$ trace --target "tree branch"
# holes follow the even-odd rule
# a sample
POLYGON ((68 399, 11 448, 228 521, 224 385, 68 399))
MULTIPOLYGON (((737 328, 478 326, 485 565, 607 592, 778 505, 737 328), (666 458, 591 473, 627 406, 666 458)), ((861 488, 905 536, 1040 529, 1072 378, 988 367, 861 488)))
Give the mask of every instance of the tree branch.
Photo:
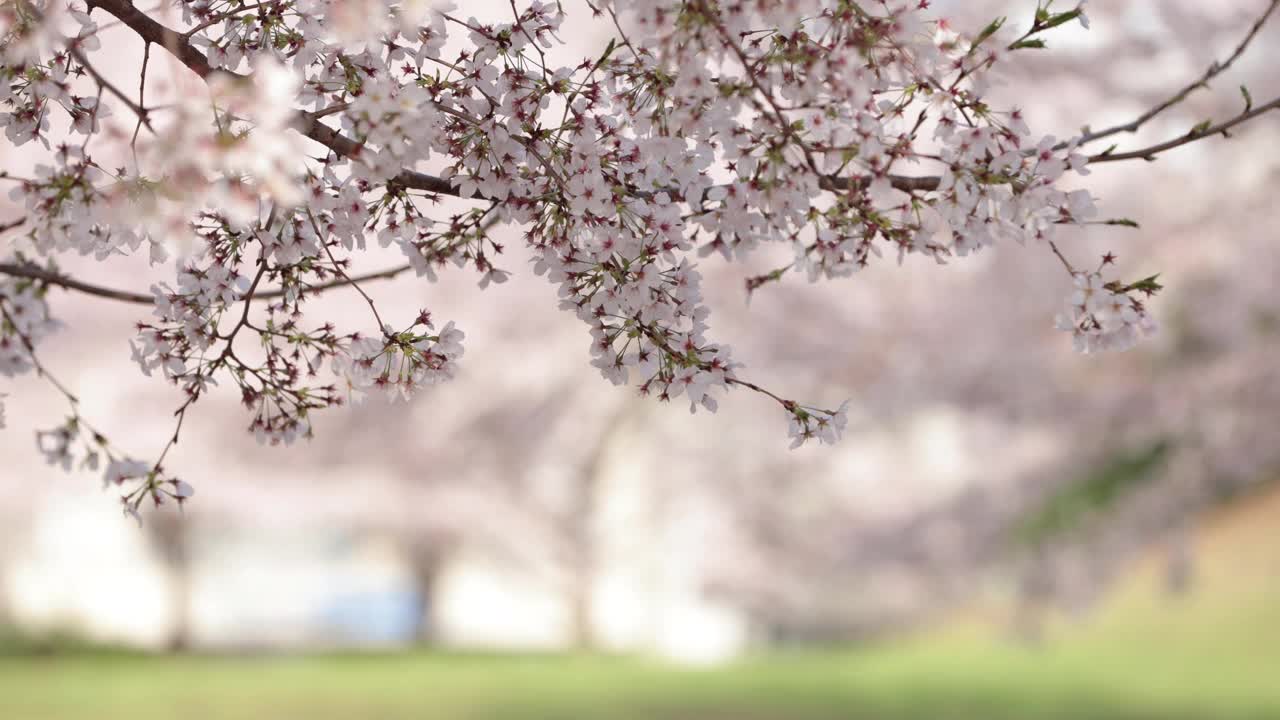
POLYGON ((24 225, 27 219, 25 215, 9 222, 0 222, 0 234, 21 226, 24 225))
MULTIPOLYGON (((245 75, 213 68, 205 55, 190 42, 186 36, 165 27, 138 10, 127 0, 88 0, 90 9, 99 8, 114 16, 131 29, 145 41, 162 46, 196 74, 203 78, 217 72, 225 72, 236 77, 248 79, 245 75)), ((301 134, 327 147, 334 152, 347 158, 357 158, 362 151, 362 145, 320 122, 321 113, 300 113, 296 127, 301 134)), ((390 182, 397 186, 443 195, 461 197, 459 190, 447 179, 405 169, 390 182)), ((910 177, 891 175, 890 180, 894 187, 905 192, 934 190, 939 184, 939 177, 910 177)), ((866 185, 871 180, 863 178, 827 178, 825 182, 834 190, 846 190, 859 184, 866 185)))
MULTIPOLYGON (((146 41, 163 47, 203 79, 214 72, 223 72, 244 79, 248 76, 211 67, 206 56, 189 41, 188 37, 163 26, 139 10, 128 0, 87 0, 89 9, 100 8, 114 16, 146 41)), ((1085 135, 1082 142, 1089 142, 1121 132, 1134 131, 1153 118, 1182 101, 1192 92, 1226 70, 1241 56, 1279 5, 1280 0, 1271 0, 1270 4, 1229 58, 1223 64, 1215 63, 1201 78, 1132 122, 1085 135)), ((1132 152, 1099 154, 1089 157, 1089 163, 1153 158, 1155 154, 1219 133, 1280 106, 1278 100, 1249 110, 1233 119, 1201 131, 1194 131, 1180 138, 1132 152)), ((297 128, 302 134, 344 157, 357 158, 363 150, 362 144, 319 122, 322 113, 300 113, 297 128)), ((447 179, 404 169, 390 181, 391 185, 443 195, 460 197, 460 191, 447 179)), ((889 175, 889 181, 893 187, 907 193, 935 191, 941 182, 938 176, 916 177, 889 175)), ((871 182, 869 177, 844 178, 824 176, 820 180, 822 187, 829 191, 844 191, 871 182)))
POLYGON ((1209 81, 1229 69, 1244 52, 1276 9, 1280 6, 1280 0, 1272 0, 1268 7, 1254 24, 1226 61, 1222 63, 1213 62, 1204 75, 1169 98, 1132 121, 1094 132, 1086 132, 1078 143, 1082 145, 1123 132, 1133 133, 1158 115, 1180 103, 1196 90, 1207 86, 1209 81))
POLYGON ((0 263, 0 274, 38 281, 72 290, 76 290, 90 295, 137 304, 153 305, 154 301, 152 296, 97 286, 79 281, 67 275, 29 263, 0 263))
POLYGON ((1194 129, 1187 134, 1169 141, 1132 151, 1121 153, 1104 153, 1088 157, 1089 164, 1137 159, 1153 161, 1158 153, 1163 152, 1219 133, 1229 137, 1228 131, 1236 126, 1272 110, 1280 109, 1280 97, 1265 104, 1253 108, 1227 121, 1201 129, 1194 129))
MULTIPOLYGON (((215 73, 224 73, 247 81, 248 76, 211 66, 206 56, 183 35, 162 25, 137 9, 129 0, 87 0, 89 10, 99 8, 114 16, 146 42, 161 46, 201 78, 206 78, 215 73)), ((297 128, 301 134, 327 147, 334 152, 345 157, 357 158, 363 146, 319 122, 316 116, 300 112, 297 128)), ((459 192, 448 180, 414 171, 404 170, 390 182, 401 187, 421 190, 437 194, 461 197, 459 192)))
MULTIPOLYGON (((321 123, 316 116, 301 112, 297 129, 305 136, 329 148, 336 153, 345 157, 358 158, 364 145, 342 135, 335 130, 321 123)), ((461 197, 460 191, 446 179, 410 170, 403 170, 389 182, 397 186, 429 192, 436 194, 461 197)))
MULTIPOLYGON (((934 191, 939 187, 941 180, 939 176, 904 176, 891 174, 887 176, 890 183, 894 188, 906 193, 934 191)), ((852 188, 869 186, 873 178, 866 176, 849 178, 845 177, 820 176, 820 188, 830 191, 847 191, 852 188)))
MULTIPOLYGON (((412 269, 412 265, 404 264, 395 267, 354 276, 341 277, 327 282, 306 286, 302 289, 302 293, 317 293, 366 281, 377 280, 387 280, 392 279, 412 269)), ((281 288, 259 293, 255 296, 260 299, 271 299, 283 297, 286 293, 285 288, 281 288)))
POLYGON ((70 51, 71 56, 87 71, 98 85, 116 97, 128 107, 135 115, 140 123, 154 132, 148 117, 148 109, 134 101, 116 86, 105 78, 90 64, 88 60, 79 49, 73 47, 70 51))
MULTIPOLYGON (((103 298, 141 305, 154 305, 154 296, 95 285, 78 280, 66 274, 44 268, 32 263, 0 263, 0 275, 37 281, 103 298)), ((301 287, 301 294, 318 293, 366 281, 392 279, 412 269, 411 265, 406 264, 360 275, 341 278, 318 284, 301 287)), ((283 287, 257 293, 253 296, 258 299, 274 299, 284 297, 287 291, 283 287)))
POLYGON ((96 8, 103 9, 131 29, 146 42, 161 46, 190 69, 202 78, 206 78, 212 73, 221 72, 238 77, 246 77, 237 73, 212 67, 205 56, 182 35, 162 25, 134 6, 130 0, 86 0, 87 8, 90 12, 96 8))

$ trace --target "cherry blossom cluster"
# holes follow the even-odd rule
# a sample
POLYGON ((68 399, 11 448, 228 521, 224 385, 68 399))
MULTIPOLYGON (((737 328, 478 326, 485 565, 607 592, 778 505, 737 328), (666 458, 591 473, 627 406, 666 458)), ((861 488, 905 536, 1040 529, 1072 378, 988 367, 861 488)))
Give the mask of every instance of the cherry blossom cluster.
MULTIPOLYGON (((61 324, 50 316, 44 290, 31 282, 12 280, 0 280, 0 375, 10 379, 34 370, 34 347, 39 340, 58 329, 61 324)), ((5 427, 4 394, 0 392, 0 430, 5 427)))
POLYGON ((119 178, 128 195, 114 200, 124 213, 150 220, 149 235, 173 237, 189 242, 192 217, 210 208, 236 228, 254 223, 262 202, 290 208, 304 201, 300 177, 305 167, 298 160, 306 154, 302 138, 288 130, 295 114, 291 106, 297 97, 296 76, 267 57, 256 64, 250 79, 217 73, 208 79, 209 95, 184 96, 163 121, 156 119, 157 131, 139 137, 138 177, 119 178))
POLYGON ((373 388, 382 389, 391 397, 411 398, 421 387, 446 381, 452 378, 456 367, 456 361, 463 353, 461 342, 465 334, 449 322, 436 335, 430 332, 431 322, 428 314, 424 313, 410 329, 396 333, 389 325, 383 328, 381 337, 354 337, 334 359, 335 370, 346 378, 349 389, 355 393, 363 393, 373 388), (415 332, 420 325, 426 332, 415 332))
POLYGON ((1067 310, 1058 316, 1057 328, 1072 333, 1074 348, 1083 353, 1113 350, 1126 350, 1137 344, 1142 337, 1155 332, 1157 325, 1140 299, 1130 296, 1139 292, 1153 294, 1160 289, 1154 277, 1127 286, 1105 281, 1099 272, 1075 274, 1075 291, 1069 300, 1067 310))
POLYGON ((410 270, 432 282, 447 265, 477 271, 481 287, 507 280, 503 247, 488 231, 499 222, 519 228, 535 271, 557 286, 561 306, 589 326, 591 362, 610 382, 714 412, 718 394, 739 387, 765 395, 785 412, 792 444, 836 442, 846 427, 846 404, 829 410, 791 400, 747 380, 728 346, 713 339, 696 261, 712 256, 781 265, 745 281, 752 292, 794 273, 813 281, 849 276, 885 257, 923 256, 943 265, 1009 241, 1049 250, 1065 263, 1076 288, 1060 324, 1082 352, 1127 348, 1155 327, 1138 294, 1158 291, 1155 281, 1128 284, 1073 270, 1058 248, 1060 227, 1102 222, 1083 180, 1090 162, 1112 159, 1083 152, 1090 135, 1062 141, 1032 134, 1019 109, 989 105, 992 72, 1022 50, 1044 47, 1043 34, 1068 22, 1088 23, 1080 5, 1064 11, 1040 0, 1029 31, 1011 36, 1001 20, 968 35, 931 16, 927 2, 823 0, 582 0, 614 37, 597 56, 567 60, 561 34, 568 3, 534 1, 492 5, 486 18, 460 17, 452 4, 414 0, 171 0, 154 18, 126 0, 18 0, 0 12, 0 121, 11 144, 43 143, 51 158, 27 178, 5 172, 25 212, 21 242, 41 258, 69 251, 106 258, 147 248, 154 263, 171 263, 176 280, 152 288, 153 321, 139 323, 133 356, 148 375, 157 369, 185 393, 179 417, 214 384, 235 384, 252 416, 250 428, 263 442, 288 442, 311 433, 310 413, 380 388, 400 398, 455 375, 463 336, 450 322, 437 330, 427 310, 379 309, 359 285, 410 270), (199 90, 148 106, 146 74, 135 97, 107 81, 91 63, 105 13, 203 80, 199 90), (308 299, 338 287, 356 292, 369 305, 371 332, 307 319, 308 299), (350 271, 369 238, 406 255, 405 267, 366 278, 350 271), (54 142, 53 117, 60 112, 83 143, 54 142))
MULTIPOLYGON (((212 217, 205 226, 195 226, 204 251, 201 263, 190 263, 179 273, 177 289, 161 283, 153 286, 155 322, 139 323, 132 355, 146 375, 159 367, 167 379, 182 388, 185 398, 182 413, 223 376, 234 382, 252 416, 249 428, 260 441, 287 442, 310 434, 309 411, 340 402, 335 385, 307 382, 317 374, 324 359, 343 344, 329 324, 307 332, 299 328, 296 294, 302 281, 295 275, 291 277, 294 297, 282 296, 279 302, 271 305, 264 321, 248 316, 252 293, 268 274, 279 277, 282 285, 290 283, 285 273, 266 259, 268 244, 263 243, 253 278, 240 274, 238 268, 254 265, 245 257, 250 238, 269 233, 260 228, 239 231, 212 217), (251 354, 234 346, 237 337, 243 330, 257 335, 259 341, 251 354)), ((283 239, 293 224, 286 221, 274 236, 283 239)))
POLYGON ((136 510, 141 501, 149 496, 158 504, 162 504, 166 495, 173 496, 169 488, 182 491, 184 497, 194 494, 189 485, 174 478, 166 478, 149 463, 119 455, 103 435, 85 424, 80 417, 72 415, 62 424, 54 428, 37 432, 37 443, 47 462, 68 469, 77 464, 90 470, 97 470, 102 464, 102 457, 106 458, 103 475, 104 486, 113 487, 136 481, 137 485, 126 496, 128 502, 136 510))
POLYGON ((12 106, 12 111, 0 114, 0 125, 4 125, 6 137, 15 144, 21 144, 48 130, 50 107, 60 107, 72 117, 72 131, 87 134, 99 131, 98 118, 106 117, 110 111, 99 107, 97 97, 81 97, 71 94, 69 73, 73 55, 99 50, 101 45, 96 35, 97 26, 81 8, 64 2, 33 2, 29 0, 15 0, 0 7, 0 86, 0 102, 12 106), (74 22, 75 28, 65 33, 59 31, 64 16, 74 22))
POLYGON ((58 146, 53 156, 54 165, 37 165, 33 176, 25 179, 9 191, 10 199, 21 204, 35 221, 30 223, 26 238, 36 252, 46 256, 61 252, 73 251, 104 260, 115 252, 136 250, 140 243, 139 234, 126 229, 113 234, 106 224, 98 221, 93 209, 101 197, 96 185, 105 174, 85 159, 79 147, 65 144, 58 146))
POLYGON ((104 435, 90 426, 77 414, 73 414, 62 424, 52 429, 38 431, 36 435, 38 448, 48 463, 69 470, 74 466, 93 471, 103 468, 103 488, 119 491, 123 513, 142 524, 141 508, 149 500, 156 509, 173 501, 179 506, 194 495, 194 489, 189 483, 165 473, 160 464, 143 461, 121 454, 104 435))
POLYGON ((0 375, 11 378, 31 371, 34 367, 32 354, 37 343, 60 327, 61 323, 50 316, 49 307, 45 298, 46 290, 32 281, 9 280, 0 281, 0 375))

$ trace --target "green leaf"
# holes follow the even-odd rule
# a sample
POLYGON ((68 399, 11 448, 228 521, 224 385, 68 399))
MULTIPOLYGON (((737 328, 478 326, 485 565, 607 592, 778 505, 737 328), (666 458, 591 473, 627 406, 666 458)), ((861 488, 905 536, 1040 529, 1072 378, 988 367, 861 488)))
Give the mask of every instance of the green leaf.
POLYGON ((971 53, 980 45, 989 38, 1003 26, 1006 21, 1006 17, 999 17, 986 26, 973 42, 970 51, 971 53))
POLYGON ((1057 14, 1049 17, 1040 24, 1040 29, 1049 29, 1058 26, 1076 19, 1080 16, 1082 11, 1077 9, 1057 14))
POLYGON ((1202 134, 1208 131, 1212 125, 1212 120, 1204 120, 1193 127, 1189 134, 1196 135, 1202 134))
POLYGON ((1007 48, 1010 50, 1015 50, 1027 48, 1034 49, 1045 49, 1047 46, 1043 40, 1035 38, 1018 41, 1012 44, 1007 48))
POLYGON ((1253 100, 1249 91, 1245 85, 1241 85, 1240 90, 1245 101, 1245 113, 1249 112, 1253 106, 1253 100))
POLYGON ((1153 295, 1164 289, 1164 286, 1158 282, 1159 274, 1156 274, 1130 284, 1123 288, 1124 292, 1139 291, 1149 295, 1153 295))
POLYGON ((597 67, 601 66, 611 55, 617 47, 617 38, 611 38, 607 47, 594 65, 597 67))

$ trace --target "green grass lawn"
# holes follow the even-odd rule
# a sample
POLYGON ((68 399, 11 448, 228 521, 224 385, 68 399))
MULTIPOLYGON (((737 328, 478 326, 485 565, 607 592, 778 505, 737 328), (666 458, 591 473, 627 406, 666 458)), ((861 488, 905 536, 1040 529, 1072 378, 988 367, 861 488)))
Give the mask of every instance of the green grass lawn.
POLYGON ((1002 720, 1046 718, 1068 720, 1280 720, 1280 544, 1276 543, 1279 496, 1204 534, 1199 592, 1173 600, 1155 592, 1155 563, 1136 573, 1095 615, 1074 624, 1058 623, 1041 648, 1012 645, 983 623, 963 619, 895 644, 839 652, 771 655, 712 670, 682 670, 647 660, 577 656, 496 656, 429 653, 258 658, 162 657, 100 652, 0 657, 0 720, 64 720, 241 719, 392 720, 416 718, 742 719, 1002 720))
POLYGON ((988 718, 1113 718, 1118 719, 1280 718, 1280 665, 1277 656, 1228 658, 1162 653, 1139 647, 1096 653, 1073 648, 1029 650, 948 642, 851 654, 774 657, 709 671, 679 670, 643 661, 584 657, 496 657, 431 654, 255 659, 207 658, 159 658, 105 655, 0 660, 0 717, 17 720, 59 720, 75 718, 195 719, 358 718, 839 718, 961 720, 988 718))

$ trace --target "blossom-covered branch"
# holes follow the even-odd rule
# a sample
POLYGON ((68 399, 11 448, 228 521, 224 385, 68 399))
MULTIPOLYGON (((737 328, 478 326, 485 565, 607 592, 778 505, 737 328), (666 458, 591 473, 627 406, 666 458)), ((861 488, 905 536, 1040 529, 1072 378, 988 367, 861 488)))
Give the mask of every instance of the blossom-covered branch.
MULTIPOLYGON (((587 326, 592 364, 612 383, 714 412, 718 394, 744 387, 782 408, 793 444, 836 441, 846 427, 846 405, 802 403, 746 378, 730 347, 713 339, 697 261, 713 254, 732 261, 783 256, 779 269, 746 281, 752 291, 792 273, 817 281, 851 276, 885 257, 923 256, 944 265, 1008 241, 1038 246, 1062 262, 1072 289, 1058 323, 1081 351, 1128 348, 1156 327, 1146 302, 1160 284, 1107 277, 1111 255, 1091 270, 1068 260, 1062 227, 1133 222, 1096 220, 1095 198, 1083 184, 1090 163, 1144 158, 1233 128, 1280 105, 1248 103, 1242 115, 1138 151, 1085 154, 1080 145, 1141 125, 1219 74, 1242 54, 1277 5, 1272 1, 1227 63, 1129 125, 1065 140, 1033 133, 1018 108, 996 108, 988 100, 989 75, 1066 23, 1088 23, 1082 4, 1063 9, 1043 0, 1021 33, 1006 34, 1003 19, 964 35, 928 12, 927 3, 831 0, 651 0, 586 4, 614 37, 603 51, 578 62, 560 61, 565 4, 535 1, 494 4, 484 17, 460 17, 451 5, 415 0, 177 0, 152 13, 126 0, 19 0, 0 9, 0 122, 8 142, 43 150, 44 160, 29 171, 0 170, 26 216, 2 227, 15 239, 14 257, 0 264, 0 289, 45 294, 51 286, 151 307, 131 344, 140 370, 161 375, 183 392, 170 452, 188 410, 216 384, 234 385, 250 414, 249 430, 266 443, 310 436, 312 413, 377 391, 403 398, 454 376, 463 355, 462 332, 427 309, 378 306, 360 284, 412 272, 429 283, 447 266, 472 269, 482 288, 507 281, 507 242, 492 231, 500 224, 518 233, 533 269, 556 286, 560 305, 587 326), (143 251, 171 277, 144 294, 90 284, 56 270, 55 257, 71 252, 106 260, 143 251), (98 21, 105 13, 144 41, 136 97, 101 71, 98 21), (368 308, 365 327, 344 328, 308 313, 311 296, 350 286, 368 308), (152 48, 176 60, 181 91, 147 95, 152 48), (403 265, 368 274, 352 270, 371 239, 404 255, 403 265)), ((14 351, 34 354, 35 336, 14 351)), ((162 477, 158 460, 144 477, 162 477)))
POLYGON ((1180 104, 1198 89, 1207 88, 1209 83, 1230 68, 1245 52, 1280 4, 1280 0, 1271 0, 1265 10, 1250 27, 1246 34, 1227 59, 1221 62, 1214 61, 1207 69, 1204 74, 1165 100, 1149 109, 1130 122, 1116 125, 1095 131, 1086 130, 1081 139, 1081 144, 1090 143, 1122 133, 1134 133, 1159 115, 1180 104))

